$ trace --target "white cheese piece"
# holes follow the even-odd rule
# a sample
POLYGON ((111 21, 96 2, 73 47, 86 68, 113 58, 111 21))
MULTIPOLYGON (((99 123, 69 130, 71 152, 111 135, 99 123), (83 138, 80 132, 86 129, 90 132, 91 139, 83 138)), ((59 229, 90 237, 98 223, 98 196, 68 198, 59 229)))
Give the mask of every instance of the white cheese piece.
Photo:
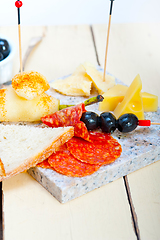
POLYGON ((61 93, 65 95, 76 96, 89 96, 90 94, 92 83, 92 82, 89 76, 85 73, 80 73, 82 74, 76 74, 68 77, 68 78, 56 80, 52 83, 50 85, 52 88, 61 93))
POLYGON ((86 72, 90 77, 93 83, 93 84, 98 91, 99 94, 103 94, 104 93, 109 89, 115 85, 115 78, 112 76, 106 74, 105 79, 105 81, 103 81, 103 74, 96 69, 95 67, 90 64, 90 63, 87 62, 83 64, 84 68, 85 68, 86 72))

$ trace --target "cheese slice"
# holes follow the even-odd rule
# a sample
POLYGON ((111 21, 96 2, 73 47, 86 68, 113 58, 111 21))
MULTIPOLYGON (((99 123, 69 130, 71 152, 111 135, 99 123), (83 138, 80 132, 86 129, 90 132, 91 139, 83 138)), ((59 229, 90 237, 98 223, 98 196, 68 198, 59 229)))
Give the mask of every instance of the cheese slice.
POLYGON ((144 111, 148 112, 152 112, 157 111, 158 107, 158 96, 145 92, 142 92, 142 96, 143 104, 144 111))
POLYGON ((31 100, 28 100, 17 95, 14 90, 11 86, 9 86, 5 89, 0 89, 0 121, 8 121, 12 122, 25 121, 33 122, 36 121, 40 121, 41 117, 53 113, 59 109, 59 100, 51 96, 47 95, 47 93, 43 93, 35 98, 31 100))
MULTIPOLYGON (((102 102, 99 103, 99 111, 114 111, 114 110, 118 104, 119 103, 123 100, 128 88, 129 87, 119 84, 117 84, 111 88, 105 93, 103 95, 104 98, 102 102)), ((158 107, 158 96, 146 92, 142 92, 142 96, 143 108, 144 112, 152 112, 157 111, 158 107)))
POLYGON ((103 95, 104 98, 102 102, 99 103, 99 111, 114 111, 114 110, 119 102, 120 102, 124 99, 124 95, 125 95, 128 88, 127 86, 119 84, 116 85, 111 88, 106 92, 103 95))
POLYGON ((56 80, 52 83, 50 85, 51 87, 62 94, 66 95, 75 96, 89 96, 90 94, 92 83, 91 79, 90 78, 85 72, 81 72, 81 73, 77 75, 77 74, 69 76, 68 78, 56 80))
POLYGON ((99 94, 103 94, 104 93, 109 89, 115 85, 115 78, 112 76, 106 74, 105 79, 105 81, 103 81, 103 74, 98 71, 94 66, 87 62, 83 64, 84 67, 86 72, 90 77, 93 83, 93 84, 98 91, 99 94))
POLYGON ((133 81, 129 87, 124 97, 123 101, 118 104, 114 111, 114 114, 117 119, 122 115, 126 113, 131 113, 135 114, 138 118, 139 119, 144 119, 144 114, 142 98, 141 90, 142 88, 142 84, 141 79, 139 74, 138 74, 133 81))
POLYGON ((75 70, 72 75, 77 75, 84 74, 86 72, 84 67, 83 64, 80 64, 75 70))

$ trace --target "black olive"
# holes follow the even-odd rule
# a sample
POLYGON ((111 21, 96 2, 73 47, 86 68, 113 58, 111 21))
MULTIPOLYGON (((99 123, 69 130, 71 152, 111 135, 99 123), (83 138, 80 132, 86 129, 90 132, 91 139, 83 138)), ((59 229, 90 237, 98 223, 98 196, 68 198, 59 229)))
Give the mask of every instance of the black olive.
POLYGON ((101 129, 101 118, 102 117, 98 116, 98 125, 101 129))
POLYGON ((0 38, 0 51, 3 55, 5 59, 9 54, 10 50, 10 49, 8 41, 4 39, 0 38))
POLYGON ((115 130, 117 126, 116 123, 117 122, 115 117, 112 113, 108 112, 104 112, 100 114, 101 125, 100 125, 103 132, 109 133, 113 133, 115 130))
POLYGON ((0 52, 0 60, 1 62, 4 58, 3 54, 0 52))
POLYGON ((93 130, 97 128, 98 126, 98 117, 99 117, 96 113, 92 112, 87 111, 89 112, 85 112, 82 114, 81 121, 82 121, 84 122, 88 130, 93 130))
POLYGON ((117 126, 119 131, 122 132, 126 133, 129 132, 133 131, 138 125, 138 119, 136 115, 129 113, 130 114, 125 114, 120 117, 117 121, 117 126))

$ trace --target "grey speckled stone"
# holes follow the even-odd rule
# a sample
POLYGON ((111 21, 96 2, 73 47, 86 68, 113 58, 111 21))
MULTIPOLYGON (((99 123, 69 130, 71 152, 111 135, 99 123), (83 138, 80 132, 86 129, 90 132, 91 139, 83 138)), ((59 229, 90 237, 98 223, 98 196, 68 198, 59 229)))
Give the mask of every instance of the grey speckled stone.
MULTIPOLYGON (((98 171, 91 175, 86 177, 78 178, 74 178, 65 176, 54 171, 50 169, 45 169, 38 167, 32 168, 27 171, 32 176, 45 188, 56 198, 59 202, 64 203, 71 200, 102 186, 139 169, 157 161, 160 160, 160 126, 153 126, 147 127, 137 127, 133 132, 125 134, 119 132, 118 130, 114 132, 113 137, 116 138, 122 147, 122 153, 120 157, 113 163, 109 165, 102 166, 98 171)), ((61 99, 61 103, 75 103, 82 102, 85 98, 79 98, 69 97, 63 96, 57 93, 54 93, 54 96, 61 99)), ((151 113, 146 113, 144 118, 149 119, 153 122, 160 122, 160 107, 157 112, 151 113)), ((98 104, 93 104, 95 105, 86 107, 98 113, 98 104)), ((115 81, 119 82, 118 80, 115 81)))

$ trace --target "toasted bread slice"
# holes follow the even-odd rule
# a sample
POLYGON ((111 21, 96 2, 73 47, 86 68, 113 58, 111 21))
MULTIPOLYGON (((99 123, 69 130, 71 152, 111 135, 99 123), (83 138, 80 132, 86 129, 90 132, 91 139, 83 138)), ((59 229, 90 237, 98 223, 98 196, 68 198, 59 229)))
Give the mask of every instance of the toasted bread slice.
POLYGON ((30 125, 18 125, 10 124, 12 125, 7 124, 7 125, 0 124, 0 181, 4 180, 21 172, 25 171, 31 167, 33 167, 44 160, 49 157, 52 153, 57 151, 59 147, 73 137, 74 133, 74 128, 72 127, 49 128, 47 127, 41 128, 43 127, 37 127, 30 125))

